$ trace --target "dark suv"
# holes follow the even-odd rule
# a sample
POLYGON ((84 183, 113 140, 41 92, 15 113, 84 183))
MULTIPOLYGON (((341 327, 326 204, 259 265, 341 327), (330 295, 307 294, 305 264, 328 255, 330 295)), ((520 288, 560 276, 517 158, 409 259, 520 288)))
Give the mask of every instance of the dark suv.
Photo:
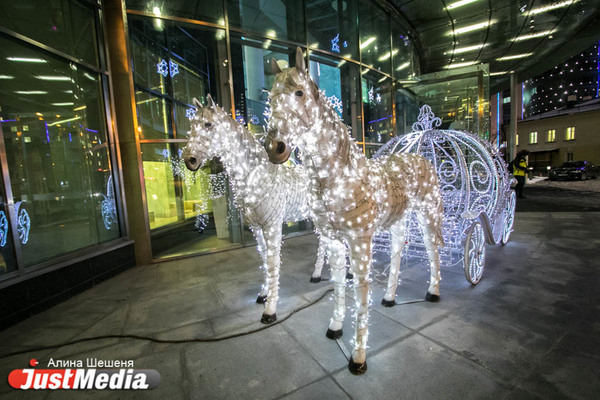
POLYGON ((551 169, 549 175, 549 179, 553 181, 554 180, 563 179, 568 180, 572 179, 585 180, 589 178, 597 178, 597 169, 591 162, 587 161, 569 161, 571 162, 566 162, 560 167, 555 168, 551 169))

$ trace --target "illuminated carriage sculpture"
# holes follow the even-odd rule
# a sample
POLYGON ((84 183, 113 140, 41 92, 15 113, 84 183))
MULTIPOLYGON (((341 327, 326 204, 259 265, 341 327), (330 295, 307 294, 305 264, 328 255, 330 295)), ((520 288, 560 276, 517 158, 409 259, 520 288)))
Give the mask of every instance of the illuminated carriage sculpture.
MULTIPOLYGON (((444 205, 444 221, 443 230, 445 245, 440 251, 441 264, 447 266, 457 264, 462 258, 466 279, 472 284, 478 283, 482 276, 485 262, 485 244, 506 244, 513 229, 516 198, 511 186, 513 180, 508 173, 506 164, 499 152, 489 143, 472 134, 454 130, 437 130, 442 121, 434 115, 428 105, 421 107, 418 121, 413 126, 413 132, 393 139, 381 148, 374 157, 396 152, 420 154, 430 160, 437 171, 444 205)), ((411 218, 408 222, 406 244, 403 255, 407 257, 426 258, 425 250, 420 229, 415 219, 411 218)), ((374 240, 374 250, 389 252, 389 233, 381 233, 374 240)))

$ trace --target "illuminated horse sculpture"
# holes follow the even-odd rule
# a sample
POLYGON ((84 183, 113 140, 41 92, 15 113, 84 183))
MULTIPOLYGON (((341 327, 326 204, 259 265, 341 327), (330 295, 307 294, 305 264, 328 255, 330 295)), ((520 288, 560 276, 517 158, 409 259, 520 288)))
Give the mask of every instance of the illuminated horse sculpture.
MULTIPOLYGON (((236 206, 244 211, 244 216, 254 234, 263 263, 262 267, 265 274, 265 281, 256 303, 267 303, 260 322, 269 323, 276 321, 276 310, 279 294, 280 251, 282 239, 282 223, 302 220, 310 217, 307 197, 308 188, 306 175, 298 168, 290 168, 269 163, 264 146, 246 129, 215 104, 208 94, 208 107, 203 107, 199 100, 193 99, 198 111, 191 121, 191 131, 189 141, 182 155, 188 169, 195 171, 209 159, 216 156, 220 157, 230 178, 236 206)), ((324 262, 325 248, 322 240, 319 246, 312 282, 320 280, 321 269, 324 262)))
MULTIPOLYGON (((369 287, 372 258, 372 237, 377 230, 392 229, 392 252, 388 286, 382 304, 393 307, 406 223, 408 214, 413 211, 421 227, 430 265, 430 284, 425 299, 429 301, 438 301, 440 276, 438 246, 443 246, 442 228, 443 208, 436 173, 430 162, 418 155, 408 154, 395 154, 368 160, 352 140, 346 127, 307 73, 302 51, 298 48, 296 54, 296 66, 282 72, 274 61, 270 65, 277 74, 270 96, 272 111, 267 138, 265 143, 270 160, 275 163, 284 162, 295 147, 299 148, 309 176, 313 218, 322 235, 348 244, 354 283, 356 315, 354 346, 349 365, 351 373, 362 374, 367 370, 366 355, 368 328, 369 287)), ((345 312, 344 295, 344 280, 338 266, 330 261, 334 286, 335 310, 327 332, 329 338, 340 337, 345 312)), ((328 246, 328 257, 333 260, 332 252, 344 247, 328 246)))

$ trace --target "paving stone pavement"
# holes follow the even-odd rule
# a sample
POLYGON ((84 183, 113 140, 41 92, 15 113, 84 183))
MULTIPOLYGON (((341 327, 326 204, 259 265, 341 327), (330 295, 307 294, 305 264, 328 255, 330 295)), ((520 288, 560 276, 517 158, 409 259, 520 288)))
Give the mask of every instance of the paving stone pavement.
MULTIPOLYGON (((461 264, 442 268, 441 303, 422 302, 427 288, 428 267, 418 260, 403 261, 396 307, 386 309, 380 305, 385 286, 381 279, 373 279, 367 374, 355 377, 348 372, 346 353, 352 344, 352 290, 347 291, 348 314, 339 343, 324 337, 333 307, 327 271, 321 284, 309 284, 318 242, 313 234, 284 241, 280 302, 277 314, 280 322, 268 327, 259 322, 263 306, 254 303, 262 280, 258 255, 253 247, 133 268, 55 307, 0 332, 0 399, 67 399, 74 398, 113 399, 397 399, 592 399, 600 394, 600 295, 597 289, 600 278, 600 213, 586 212, 551 213, 518 212, 512 240, 505 246, 487 246, 486 267, 482 281, 474 287, 466 282, 461 264), (50 360, 133 360, 136 368, 155 369, 162 375, 160 385, 154 390, 22 391, 9 388, 6 378, 11 370, 25 367, 33 357, 44 367, 50 360), (217 342, 201 341, 236 334, 241 335, 217 342), (89 340, 57 347, 51 347, 83 339, 89 340)), ((376 253, 376 271, 384 271, 387 256, 376 253)))

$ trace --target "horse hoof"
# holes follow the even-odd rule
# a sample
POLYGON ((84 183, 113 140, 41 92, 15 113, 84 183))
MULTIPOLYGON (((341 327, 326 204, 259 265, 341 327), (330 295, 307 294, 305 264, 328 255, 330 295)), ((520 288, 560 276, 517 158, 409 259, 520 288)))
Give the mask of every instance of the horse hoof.
POLYGON ((311 277, 310 280, 311 283, 319 283, 321 281, 321 277, 319 276, 317 277, 311 277))
POLYGON ((440 297, 439 295, 431 294, 428 292, 427 292, 425 300, 429 302, 438 302, 440 301, 440 297))
POLYGON ((266 296, 261 296, 259 295, 256 300, 257 305, 258 304, 262 304, 266 303, 267 296, 265 295, 266 296))
POLYGON ((360 375, 364 374, 367 370, 367 364, 365 360, 365 362, 361 364, 359 363, 355 363, 352 358, 350 358, 349 365, 348 367, 350 372, 354 375, 360 375))
POLYGON ((395 300, 391 300, 382 299, 382 300, 381 304, 385 307, 389 307, 388 308, 392 307, 396 305, 395 300))
POLYGON ((328 329, 326 333, 326 337, 332 340, 335 340, 343 336, 343 329, 335 330, 328 329))
POLYGON ((277 318, 275 313, 271 315, 263 314, 261 318, 261 323, 265 324, 269 324, 274 322, 278 319, 277 318))
POLYGON ((353 274, 348 272, 346 275, 346 279, 348 280, 352 280, 353 278, 353 274))

